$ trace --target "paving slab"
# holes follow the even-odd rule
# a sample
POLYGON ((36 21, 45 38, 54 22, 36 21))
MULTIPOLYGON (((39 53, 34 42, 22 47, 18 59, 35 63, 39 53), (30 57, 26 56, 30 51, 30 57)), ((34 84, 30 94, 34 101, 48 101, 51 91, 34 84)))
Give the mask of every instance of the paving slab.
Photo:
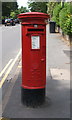
POLYGON ((70 82, 70 71, 69 71, 66 69, 55 69, 57 68, 53 69, 55 68, 50 68, 51 75, 53 79, 58 80, 69 80, 70 82))

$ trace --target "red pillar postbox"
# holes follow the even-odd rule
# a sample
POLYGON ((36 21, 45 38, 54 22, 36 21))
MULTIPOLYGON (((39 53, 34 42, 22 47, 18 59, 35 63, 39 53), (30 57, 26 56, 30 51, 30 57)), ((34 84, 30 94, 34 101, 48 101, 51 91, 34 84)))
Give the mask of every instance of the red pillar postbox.
POLYGON ((27 105, 31 105, 31 106, 42 104, 45 100, 45 94, 46 78, 46 24, 49 17, 49 15, 44 13, 34 12, 27 12, 29 13, 19 14, 18 17, 22 22, 22 102, 27 105))

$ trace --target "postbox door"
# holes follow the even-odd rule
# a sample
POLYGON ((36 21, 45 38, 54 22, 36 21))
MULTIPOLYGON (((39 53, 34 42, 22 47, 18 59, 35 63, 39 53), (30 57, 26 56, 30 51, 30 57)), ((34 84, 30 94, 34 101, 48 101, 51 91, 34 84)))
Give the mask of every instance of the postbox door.
POLYGON ((44 35, 36 34, 34 34, 30 36, 31 45, 30 43, 31 47, 30 45, 31 51, 30 55, 31 57, 31 76, 32 78, 31 79, 34 86, 43 87, 45 86, 46 78, 46 44, 44 35))

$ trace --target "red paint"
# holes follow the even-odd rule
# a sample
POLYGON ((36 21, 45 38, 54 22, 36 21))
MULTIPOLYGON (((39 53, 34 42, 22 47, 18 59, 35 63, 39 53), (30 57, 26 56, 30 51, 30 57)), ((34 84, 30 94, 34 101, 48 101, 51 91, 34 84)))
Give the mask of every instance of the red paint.
POLYGON ((49 18, 49 15, 42 13, 34 12, 31 12, 27 13, 21 14, 17 17, 20 19, 21 19, 22 23, 22 86, 23 88, 32 89, 38 89, 45 88, 46 82, 46 24, 45 20, 49 18), (39 36, 40 38, 40 49, 32 49, 32 36, 39 36), (34 27, 34 24, 38 25, 38 27, 34 27))

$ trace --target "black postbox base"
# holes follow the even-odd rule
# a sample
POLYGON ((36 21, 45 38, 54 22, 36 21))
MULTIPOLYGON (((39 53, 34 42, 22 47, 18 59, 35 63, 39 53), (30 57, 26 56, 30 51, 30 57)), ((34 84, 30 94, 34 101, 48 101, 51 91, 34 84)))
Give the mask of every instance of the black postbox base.
POLYGON ((45 88, 41 89, 28 89, 22 88, 21 91, 21 99, 23 104, 27 106, 36 107, 42 105, 45 101, 45 88))

